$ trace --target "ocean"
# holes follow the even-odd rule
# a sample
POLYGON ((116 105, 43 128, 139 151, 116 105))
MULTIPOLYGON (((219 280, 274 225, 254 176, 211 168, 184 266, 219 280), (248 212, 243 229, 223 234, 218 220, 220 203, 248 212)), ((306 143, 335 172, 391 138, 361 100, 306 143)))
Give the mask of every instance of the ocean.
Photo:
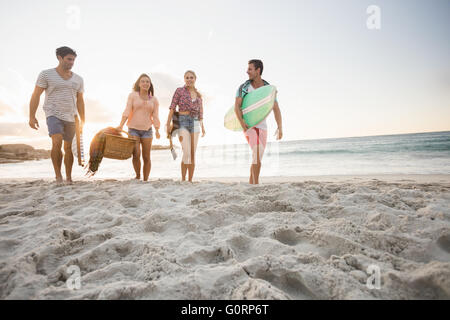
MULTIPOLYGON (((268 143, 262 162, 261 176, 313 176, 336 175, 403 174, 450 174, 450 131, 440 132, 345 138, 272 142, 268 143)), ((250 150, 247 144, 230 145, 202 146, 200 140, 197 152, 196 166, 194 178, 223 177, 248 177, 251 160, 250 150)), ((53 178, 54 174, 50 159, 10 164, 0 164, 0 179, 25 178, 53 178)), ((86 169, 74 164, 73 179, 125 179, 135 177, 131 160, 121 160, 103 159, 96 176, 89 178, 85 176, 86 169)), ((169 150, 153 150, 151 154, 152 165, 150 178, 180 178, 181 148, 176 148, 178 158, 174 161, 169 150)))

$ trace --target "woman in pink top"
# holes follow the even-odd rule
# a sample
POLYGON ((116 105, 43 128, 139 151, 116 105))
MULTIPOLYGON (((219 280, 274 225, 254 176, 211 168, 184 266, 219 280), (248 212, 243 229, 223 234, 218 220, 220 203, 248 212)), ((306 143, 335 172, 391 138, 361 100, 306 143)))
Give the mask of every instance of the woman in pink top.
POLYGON ((143 73, 134 84, 133 91, 129 94, 127 104, 122 116, 121 124, 116 129, 123 130, 124 123, 128 120, 127 124, 129 133, 136 141, 136 146, 133 153, 133 166, 136 173, 136 179, 140 179, 140 170, 141 166, 140 157, 142 144, 143 172, 143 180, 147 181, 150 173, 151 167, 150 153, 151 149, 153 135, 152 128, 152 124, 155 128, 156 134, 156 139, 160 138, 159 130, 160 124, 158 113, 159 103, 157 99, 154 95, 153 85, 149 76, 143 73))

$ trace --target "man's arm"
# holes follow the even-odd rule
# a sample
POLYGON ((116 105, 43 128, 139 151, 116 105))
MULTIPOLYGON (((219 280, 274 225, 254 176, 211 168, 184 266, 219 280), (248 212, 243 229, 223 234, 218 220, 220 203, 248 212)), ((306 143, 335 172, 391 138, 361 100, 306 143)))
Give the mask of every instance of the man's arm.
POLYGON ((277 123, 278 129, 278 135, 277 139, 281 139, 282 137, 282 118, 280 109, 277 101, 275 101, 273 109, 274 113, 274 116, 277 123))
POLYGON ((30 106, 29 111, 30 109, 29 120, 29 126, 34 129, 36 130, 40 127, 39 126, 38 122, 35 116, 36 116, 36 112, 38 108, 41 94, 43 93, 45 89, 38 86, 35 86, 35 88, 30 101, 30 106))
POLYGON ((85 105, 83 97, 83 93, 79 92, 77 94, 77 109, 83 126, 84 122, 85 124, 85 105))
POLYGON ((248 130, 248 126, 247 125, 243 119, 243 114, 241 108, 243 100, 243 98, 241 97, 236 97, 235 104, 235 111, 237 118, 239 121, 241 125, 244 130, 244 132, 248 130))

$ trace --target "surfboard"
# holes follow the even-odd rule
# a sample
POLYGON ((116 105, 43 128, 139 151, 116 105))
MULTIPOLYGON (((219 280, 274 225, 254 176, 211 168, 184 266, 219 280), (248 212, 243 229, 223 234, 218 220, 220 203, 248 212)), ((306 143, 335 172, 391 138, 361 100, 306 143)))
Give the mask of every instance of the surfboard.
MULTIPOLYGON (((243 119, 250 129, 251 128, 257 125, 265 119, 273 109, 274 104, 277 92, 276 87, 271 85, 267 85, 259 88, 247 94, 243 99, 241 108, 243 115, 243 119)), ((224 120, 224 127, 233 131, 243 131, 242 127, 235 113, 234 106, 232 106, 225 115, 224 120)))

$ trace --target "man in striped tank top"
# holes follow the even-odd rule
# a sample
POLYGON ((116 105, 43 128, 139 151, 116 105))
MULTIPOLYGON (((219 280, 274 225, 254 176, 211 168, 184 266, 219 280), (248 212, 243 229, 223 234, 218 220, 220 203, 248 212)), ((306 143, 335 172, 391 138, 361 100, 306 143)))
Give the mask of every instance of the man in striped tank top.
POLYGON ((56 54, 59 64, 56 68, 48 69, 41 72, 38 77, 35 88, 30 101, 30 114, 29 123, 30 127, 37 130, 39 128, 39 124, 35 116, 39 103, 41 94, 45 91, 45 98, 43 109, 45 113, 49 134, 52 140, 52 144, 51 157, 55 173, 57 183, 61 184, 63 180, 61 173, 61 168, 63 155, 61 149, 64 144, 64 161, 67 183, 71 184, 72 180, 71 176, 73 161, 73 156, 71 148, 73 138, 75 134, 75 117, 78 113, 81 120, 81 129, 85 121, 85 112, 83 96, 84 88, 83 78, 71 71, 77 55, 75 51, 67 47, 61 47, 56 50, 56 54))

